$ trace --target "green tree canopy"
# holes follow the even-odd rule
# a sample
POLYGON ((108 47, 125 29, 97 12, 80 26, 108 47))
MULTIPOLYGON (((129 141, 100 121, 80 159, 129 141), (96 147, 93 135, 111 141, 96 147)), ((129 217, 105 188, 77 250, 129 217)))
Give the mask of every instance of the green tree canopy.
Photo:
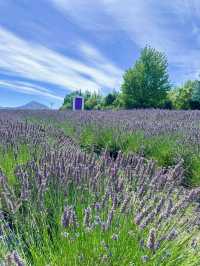
POLYGON ((191 96, 190 107, 193 109, 200 109, 200 82, 199 80, 195 80, 193 84, 192 97, 191 96))
POLYGON ((140 56, 133 67, 126 71, 124 76, 124 80, 122 86, 122 96, 125 108, 136 108, 157 107, 161 107, 165 100, 167 95, 167 92, 170 88, 169 76, 167 71, 168 65, 166 56, 160 52, 150 47, 145 47, 142 51, 140 56))
POLYGON ((103 99, 101 95, 96 93, 92 93, 89 91, 85 91, 84 93, 80 91, 76 91, 72 92, 67 95, 66 96, 64 100, 63 107, 62 105, 61 110, 70 109, 72 109, 73 98, 78 95, 83 96, 84 98, 85 103, 84 106, 86 110, 99 109, 101 109, 103 101, 103 99))
POLYGON ((77 95, 81 95, 81 92, 79 91, 75 91, 71 92, 65 96, 63 106, 62 105, 61 109, 72 109, 73 98, 77 95))
POLYGON ((177 90, 177 95, 175 101, 175 105, 177 109, 189 109, 190 107, 190 102, 192 95, 193 88, 194 84, 194 81, 188 80, 184 85, 177 90))
POLYGON ((110 93, 104 97, 104 106, 107 107, 113 107, 115 105, 117 98, 119 94, 119 92, 118 94, 115 90, 111 93, 110 93))
POLYGON ((103 100, 102 101, 102 96, 100 94, 94 93, 90 93, 89 97, 85 97, 85 109, 88 110, 97 109, 101 109, 102 102, 103 100))
POLYGON ((173 104, 173 107, 177 109, 200 109, 200 81, 196 80, 188 80, 181 86, 174 89, 169 92, 169 97, 173 104))

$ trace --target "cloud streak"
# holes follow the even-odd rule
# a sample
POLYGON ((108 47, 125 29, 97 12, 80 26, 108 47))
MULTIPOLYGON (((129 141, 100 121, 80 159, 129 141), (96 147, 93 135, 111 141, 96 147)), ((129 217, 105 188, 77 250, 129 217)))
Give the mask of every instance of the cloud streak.
POLYGON ((200 57, 199 53, 200 39, 200 27, 199 23, 200 9, 200 4, 199 0, 176 0, 172 1, 148 0, 100 0, 94 1, 90 0, 86 1, 78 0, 71 1, 67 0, 49 0, 64 14, 77 22, 81 27, 92 30, 92 25, 98 28, 99 22, 99 16, 103 14, 108 19, 105 21, 101 21, 100 29, 104 29, 109 24, 108 28, 111 32, 117 29, 124 30, 132 41, 140 49, 146 45, 150 45, 167 54, 170 63, 170 67, 177 70, 173 78, 181 80, 188 78, 195 78, 200 70, 200 57))
MULTIPOLYGON (((122 75, 125 69, 132 65, 133 61, 137 58, 139 50, 148 44, 166 53, 169 61, 169 68, 172 80, 177 84, 189 78, 197 78, 200 71, 200 56, 199 52, 200 44, 200 0, 175 0, 171 1, 149 0, 98 0, 40 0, 40 9, 35 1, 20 3, 9 0, 1 3, 0 15, 0 94, 6 95, 4 88, 26 94, 44 96, 45 100, 54 99, 59 104, 63 95, 70 90, 80 89, 84 90, 97 91, 102 88, 104 92, 115 88, 119 88, 122 80, 122 75), (16 10, 11 16, 10 9, 16 10)), ((26 96, 20 96, 20 101, 26 96)))
POLYGON ((18 37, 4 28, 0 26, 0 73, 8 73, 11 75, 18 75, 22 77, 36 81, 44 82, 52 84, 58 87, 74 90, 78 89, 96 91, 102 87, 108 87, 112 88, 119 87, 122 70, 114 65, 108 60, 97 50, 86 43, 85 45, 85 49, 80 49, 79 53, 83 53, 83 56, 90 56, 90 63, 87 64, 80 61, 61 54, 38 44, 26 41, 18 37), (90 53, 86 51, 94 51, 90 53))
MULTIPOLYGON (((194 10, 197 11, 197 1, 190 0, 190 1, 175 0, 171 2, 160 1, 156 0, 144 0, 136 1, 133 6, 131 0, 126 0, 126 4, 125 4, 118 0, 114 1, 104 1, 106 10, 107 10, 119 26, 125 30, 132 40, 140 49, 146 45, 150 45, 163 52, 167 55, 170 67, 176 68, 175 76, 172 71, 173 78, 177 81, 177 76, 179 81, 190 78, 196 78, 197 74, 200 70, 200 57, 198 47, 195 45, 198 45, 197 39, 192 33, 188 25, 193 25, 193 21, 191 19, 191 14, 195 14, 194 10)), ((200 7, 199 2, 198 5, 200 7)))
POLYGON ((30 95, 35 95, 42 96, 48 98, 55 99, 53 100, 63 101, 63 98, 54 94, 49 90, 40 86, 36 85, 31 84, 33 83, 25 82, 16 81, 6 80, 0 80, 0 87, 2 87, 5 89, 6 89, 30 95))

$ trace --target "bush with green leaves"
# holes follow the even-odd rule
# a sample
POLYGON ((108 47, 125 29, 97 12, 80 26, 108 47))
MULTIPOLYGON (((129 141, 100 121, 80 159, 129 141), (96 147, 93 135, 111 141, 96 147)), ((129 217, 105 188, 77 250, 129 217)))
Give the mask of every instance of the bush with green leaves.
POLYGON ((128 69, 124 75, 124 80, 122 86, 122 95, 124 103, 124 107, 129 109, 134 108, 161 107, 166 99, 167 93, 170 88, 170 84, 167 69, 168 65, 166 56, 160 52, 150 47, 146 47, 141 51, 141 55, 132 68, 128 69))

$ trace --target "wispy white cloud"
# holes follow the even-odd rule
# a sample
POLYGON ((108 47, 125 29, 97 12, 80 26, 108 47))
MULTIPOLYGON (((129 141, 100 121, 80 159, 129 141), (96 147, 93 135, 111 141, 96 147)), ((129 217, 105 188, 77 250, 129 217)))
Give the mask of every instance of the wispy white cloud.
POLYGON ((170 1, 148 0, 140 0, 136 1, 126 0, 125 4, 119 0, 113 1, 102 0, 104 3, 107 10, 115 20, 128 34, 132 39, 139 47, 143 47, 148 44, 166 53, 171 68, 176 69, 176 74, 172 73, 175 80, 179 82, 191 78, 197 78, 200 71, 200 57, 199 50, 200 42, 199 25, 195 23, 199 23, 200 9, 200 0, 176 0, 170 1))
MULTIPOLYGON (((122 75, 123 70, 118 68, 110 62, 96 49, 92 46, 84 42, 79 42, 78 44, 78 48, 81 53, 83 58, 84 58, 84 62, 87 62, 93 69, 97 69, 101 71, 101 72, 105 74, 105 84, 109 84, 110 81, 111 83, 111 87, 113 88, 118 84, 120 83, 122 75), (110 77, 112 77, 112 81, 111 82, 110 77)), ((89 73, 92 70, 89 70, 88 75, 89 73)))
POLYGON ((53 100, 63 101, 63 98, 52 93, 52 92, 47 89, 37 85, 33 85, 33 84, 28 82, 24 82, 8 80, 0 80, 0 89, 2 86, 2 88, 14 91, 18 91, 17 92, 26 94, 31 95, 35 95, 42 96, 48 98, 55 99, 53 100))
POLYGON ((68 0, 47 0, 47 1, 52 3, 59 11, 65 15, 67 15, 67 19, 69 20, 70 19, 80 27, 81 27, 88 30, 94 31, 95 33, 104 32, 104 33, 109 31, 117 30, 117 25, 116 25, 112 22, 112 18, 107 14, 106 13, 103 5, 103 1, 99 0, 72 0, 74 1, 68 0))
POLYGON ((114 1, 110 1, 102 0, 104 4, 106 10, 124 31, 126 31, 134 43, 135 42, 139 47, 143 47, 148 44, 149 44, 156 48, 169 54, 172 52, 177 50, 177 46, 183 45, 182 41, 184 40, 185 36, 184 32, 179 30, 178 25, 174 24, 179 22, 174 17, 173 10, 168 7, 165 1, 151 0, 137 0, 139 1, 126 0, 125 3, 119 0, 114 1))
POLYGON ((112 88, 119 87, 122 70, 114 65, 99 52, 88 44, 85 44, 85 51, 81 47, 78 53, 86 53, 90 58, 90 63, 87 64, 78 60, 66 56, 35 43, 25 41, 2 27, 0 27, 0 71, 19 76, 37 81, 45 82, 56 85, 60 87, 73 90, 78 89, 86 90, 86 89, 95 91, 103 87, 108 87, 112 88), (92 49, 93 53, 88 52, 86 51, 91 51, 92 49))
POLYGON ((109 22, 108 30, 120 29, 127 33, 132 42, 136 44, 139 49, 148 44, 167 54, 169 60, 170 66, 177 69, 178 77, 174 76, 174 78, 181 80, 189 78, 195 78, 200 70, 200 57, 199 53, 200 39, 200 27, 199 23, 200 9, 200 0, 175 0, 171 1, 149 0, 95 0, 97 1, 89 0, 85 1, 79 0, 69 1, 71 0, 49 0, 63 13, 67 16, 71 16, 81 27, 88 28, 99 23, 99 16, 103 14, 105 15, 108 21, 101 20, 101 28, 104 29, 109 22))
MULTIPOLYGON (((62 45, 63 54, 46 47, 60 47, 51 45, 50 46, 46 38, 39 44, 40 38, 35 38, 36 42, 32 42, 29 35, 29 41, 18 36, 19 30, 14 33, 5 28, 0 25, 0 74, 15 77, 19 76, 20 80, 24 78, 30 81, 28 83, 4 79, 0 84, 0 89, 5 88, 23 92, 27 94, 40 95, 60 101, 59 88, 68 90, 85 89, 96 91, 101 88, 117 88, 120 86, 123 70, 117 66, 100 52, 95 45, 91 45, 90 41, 97 36, 103 39, 106 34, 110 36, 109 42, 113 37, 112 43, 114 43, 115 31, 123 32, 127 39, 133 43, 133 52, 129 45, 129 50, 122 50, 122 53, 128 53, 135 56, 139 49, 148 44, 166 53, 168 57, 170 66, 176 70, 171 72, 172 78, 176 81, 181 81, 190 78, 196 78, 200 70, 200 56, 199 52, 200 40, 200 0, 175 0, 171 1, 149 0, 72 0, 43 0, 46 4, 55 7, 52 12, 58 13, 57 10, 61 11, 62 16, 57 16, 54 14, 56 18, 62 17, 62 22, 65 22, 64 15, 67 19, 59 33, 55 30, 55 37, 58 43, 62 45), (68 44, 63 49, 63 43, 68 37, 62 38, 69 21, 78 31, 73 36, 73 50, 68 44), (51 88, 44 88, 34 84, 41 84, 46 83, 52 85, 51 88), (91 36, 85 36, 85 40, 90 40, 89 43, 81 40, 85 33, 91 33, 91 36), (71 48, 73 55, 77 53, 78 57, 69 57, 71 48), (81 39, 78 39, 82 27, 84 29, 81 39), (134 49, 137 45, 138 50, 134 49)), ((33 21, 42 36, 42 29, 48 32, 52 29, 46 27, 41 27, 41 21, 33 21)), ((33 22, 30 14, 30 20, 26 17, 28 23, 33 22)), ((53 22, 49 19, 48 23, 53 27, 53 22)), ((133 63, 130 58, 130 62, 124 62, 129 65, 133 63)), ((69 26, 69 31, 76 31, 69 26)), ((107 54, 113 52, 109 50, 107 54)))
POLYGON ((176 67, 179 75, 173 77, 177 81, 196 77, 196 73, 200 68, 199 57, 199 53, 197 49, 189 50, 187 43, 187 38, 190 33, 189 31, 187 35, 183 29, 183 23, 181 14, 179 12, 183 13, 187 12, 187 2, 184 7, 185 11, 178 7, 179 3, 175 0, 173 2, 168 2, 156 0, 141 0, 137 1, 127 0, 125 5, 119 0, 113 1, 109 1, 104 0, 105 8, 110 14, 119 26, 124 29, 133 41, 140 49, 146 45, 149 45, 165 53, 167 56, 171 67, 176 67))
POLYGON ((116 29, 126 31, 135 44, 136 43, 139 47, 143 47, 146 44, 150 43, 157 48, 167 50, 167 47, 171 47, 176 45, 176 40, 168 37, 173 35, 173 28, 169 28, 165 20, 170 18, 164 15, 162 9, 165 4, 167 9, 167 5, 158 0, 123 0, 125 1, 117 0, 95 0, 97 1, 89 0, 85 1, 79 0, 48 0, 51 2, 63 13, 68 17, 72 17, 74 22, 76 20, 80 27, 91 29, 93 29, 93 25, 98 31, 98 23, 100 20, 101 28, 107 30, 108 29, 112 31, 116 29), (108 17, 105 22, 104 17, 108 17))

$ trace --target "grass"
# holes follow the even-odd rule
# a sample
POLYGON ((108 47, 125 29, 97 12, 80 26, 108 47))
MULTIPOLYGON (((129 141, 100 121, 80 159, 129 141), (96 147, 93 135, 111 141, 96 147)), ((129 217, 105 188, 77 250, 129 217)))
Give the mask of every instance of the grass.
POLYGON ((184 161, 185 177, 186 175, 185 181, 185 185, 189 186, 190 187, 196 187, 200 186, 200 154, 196 154, 190 149, 183 151, 182 156, 182 157, 184 161))
POLYGON ((10 184, 13 185, 16 183, 16 179, 14 173, 16 166, 18 165, 27 163, 31 158, 30 150, 28 146, 26 145, 20 145, 18 149, 19 150, 16 150, 12 147, 8 148, 7 150, 3 150, 2 146, 1 148, 0 146, 0 169, 2 169, 4 174, 6 175, 10 184))
MULTIPOLYGON (((24 208, 24 211, 19 213, 13 221, 13 227, 15 232, 9 240, 9 246, 18 251, 21 257, 26 261, 28 265, 34 265, 41 266, 45 265, 88 266, 98 265, 111 266, 116 266, 120 265, 124 266, 131 265, 140 266, 144 265, 155 266, 195 265, 192 260, 197 263, 198 259, 193 258, 194 254, 188 258, 188 249, 183 239, 170 242, 162 248, 155 254, 144 246, 140 246, 140 241, 147 237, 147 232, 139 230, 133 222, 133 214, 123 215, 117 209, 112 225, 107 231, 103 232, 98 225, 94 230, 86 230, 82 224, 85 208, 92 204, 92 199, 91 195, 87 189, 84 190, 70 186, 67 192, 67 201, 59 187, 53 184, 45 196, 45 211, 39 212, 36 203, 33 198, 24 208), (77 228, 70 227, 65 229, 60 223, 64 204, 73 205, 75 208, 79 223, 77 228), (144 263, 142 259, 143 256, 148 256, 149 260, 144 263), (170 259, 167 257, 170 252, 170 259), (113 236, 117 236, 116 240, 113 236)), ((102 209, 101 216, 105 219, 107 215, 107 209, 102 209)), ((5 252, 0 251, 0 256, 5 252)))
POLYGON ((46 126, 51 125, 60 129, 68 136, 69 136, 79 143, 81 148, 89 152, 94 152, 99 154, 105 149, 110 152, 110 155, 115 158, 119 151, 130 153, 134 152, 147 158, 155 160, 158 166, 164 166, 166 167, 174 165, 181 157, 184 161, 185 175, 185 185, 190 186, 200 186, 200 155, 198 152, 194 152, 194 147, 189 147, 179 141, 184 137, 179 134, 173 134, 169 135, 165 134, 157 136, 153 136, 145 137, 144 132, 140 131, 137 131, 133 133, 127 133, 119 132, 114 128, 97 127, 92 125, 83 127, 80 133, 77 133, 75 126, 67 122, 60 122, 53 119, 40 119, 36 117, 32 117, 28 119, 28 121, 34 123, 46 125, 46 126))
POLYGON ((140 131, 132 133, 117 133, 115 129, 107 128, 97 129, 93 127, 87 127, 82 130, 80 137, 80 143, 81 147, 89 151, 94 151, 100 153, 101 150, 106 149, 111 152, 116 153, 120 151, 127 153, 132 152, 144 155, 145 157, 153 159, 157 161, 159 165, 165 166, 169 165, 173 163, 173 156, 174 156, 177 144, 178 136, 169 136, 165 135, 159 136, 145 137, 144 132, 140 131))
POLYGON ((124 152, 128 153, 132 152, 140 154, 146 157, 147 158, 155 160, 157 162, 158 166, 166 166, 173 165, 175 161, 175 153, 177 144, 178 136, 172 135, 171 136, 165 135, 147 137, 146 138, 142 132, 137 132, 129 135, 125 135, 124 137, 126 145, 123 147, 125 147, 124 152))
MULTIPOLYGON (((36 193, 33 193, 32 197, 29 201, 23 202, 23 205, 15 215, 10 214, 10 223, 12 230, 7 226, 0 224, 0 229, 3 229, 6 237, 0 243, 0 260, 5 257, 9 250, 17 250, 23 260, 29 265, 44 266, 42 265, 85 266, 101 265, 110 266, 140 266, 144 265, 151 266, 178 266, 199 265, 198 253, 187 245, 191 237, 186 234, 184 238, 174 240, 164 245, 159 251, 155 253, 149 250, 145 245, 141 245, 141 241, 148 238, 148 232, 140 229, 134 224, 133 219, 135 207, 126 215, 121 214, 119 209, 117 209, 111 226, 107 231, 103 231, 98 224, 93 230, 88 230, 83 226, 84 210, 86 208, 94 203, 94 195, 91 193, 87 184, 79 187, 72 184, 66 187, 64 192, 63 187, 56 181, 56 177, 52 177, 45 194, 44 206, 39 209, 36 193), (75 209, 79 225, 76 229, 72 226, 64 228, 61 223, 61 219, 65 205, 71 206, 75 209), (148 256, 148 261, 143 263, 142 256, 148 256)), ((141 132, 136 132, 132 134, 118 134, 114 128, 101 128, 85 127, 82 131, 78 140, 82 148, 88 151, 93 151, 99 154, 103 149, 107 149, 113 157, 121 150, 126 153, 134 152, 156 160, 158 165, 163 166, 168 166, 173 164, 177 159, 177 154, 185 159, 185 166, 188 176, 188 183, 194 185, 199 184, 200 163, 200 156, 195 154, 188 148, 177 144, 181 136, 159 136, 147 137, 141 132)), ((13 173, 17 164, 24 164, 32 158, 32 152, 27 145, 21 145, 16 154, 13 148, 8 149, 5 153, 1 148, 0 157, 0 166, 8 178, 10 185, 14 188, 18 188, 18 181, 13 173)), ((67 124, 56 122, 51 120, 45 122, 47 126, 49 123, 59 128, 64 131, 66 135, 75 136, 75 129, 67 124)), ((108 212, 111 207, 108 202, 108 207, 102 209, 100 215, 104 222, 108 216, 108 212)), ((29 177, 32 182, 32 188, 34 191, 34 177, 29 177)), ((180 221, 172 221, 171 227, 180 221)), ((94 220, 96 214, 93 209, 92 215, 94 220)), ((40 158, 40 151, 35 156, 40 158)), ((36 121, 40 124, 44 121, 36 121)))
POLYGON ((110 128, 97 128, 90 126, 83 129, 80 135, 79 142, 81 147, 87 151, 93 151, 99 154, 102 150, 106 149, 110 152, 111 156, 115 157, 119 151, 127 153, 136 153, 145 157, 156 161, 158 166, 165 166, 163 167, 173 166, 179 160, 182 158, 184 160, 185 176, 185 184, 188 186, 200 186, 200 154, 194 151, 194 147, 189 147, 182 143, 181 142, 182 136, 175 134, 168 135, 150 136, 146 137, 142 131, 138 131, 133 133, 117 133, 116 129, 110 128))
POLYGON ((63 122, 60 122, 53 118, 46 118, 32 117, 28 117, 26 120, 27 122, 36 124, 46 126, 46 127, 50 126, 50 125, 55 127, 63 131, 67 136, 71 136, 71 137, 75 135, 76 131, 74 126, 68 122, 67 121, 63 122))

